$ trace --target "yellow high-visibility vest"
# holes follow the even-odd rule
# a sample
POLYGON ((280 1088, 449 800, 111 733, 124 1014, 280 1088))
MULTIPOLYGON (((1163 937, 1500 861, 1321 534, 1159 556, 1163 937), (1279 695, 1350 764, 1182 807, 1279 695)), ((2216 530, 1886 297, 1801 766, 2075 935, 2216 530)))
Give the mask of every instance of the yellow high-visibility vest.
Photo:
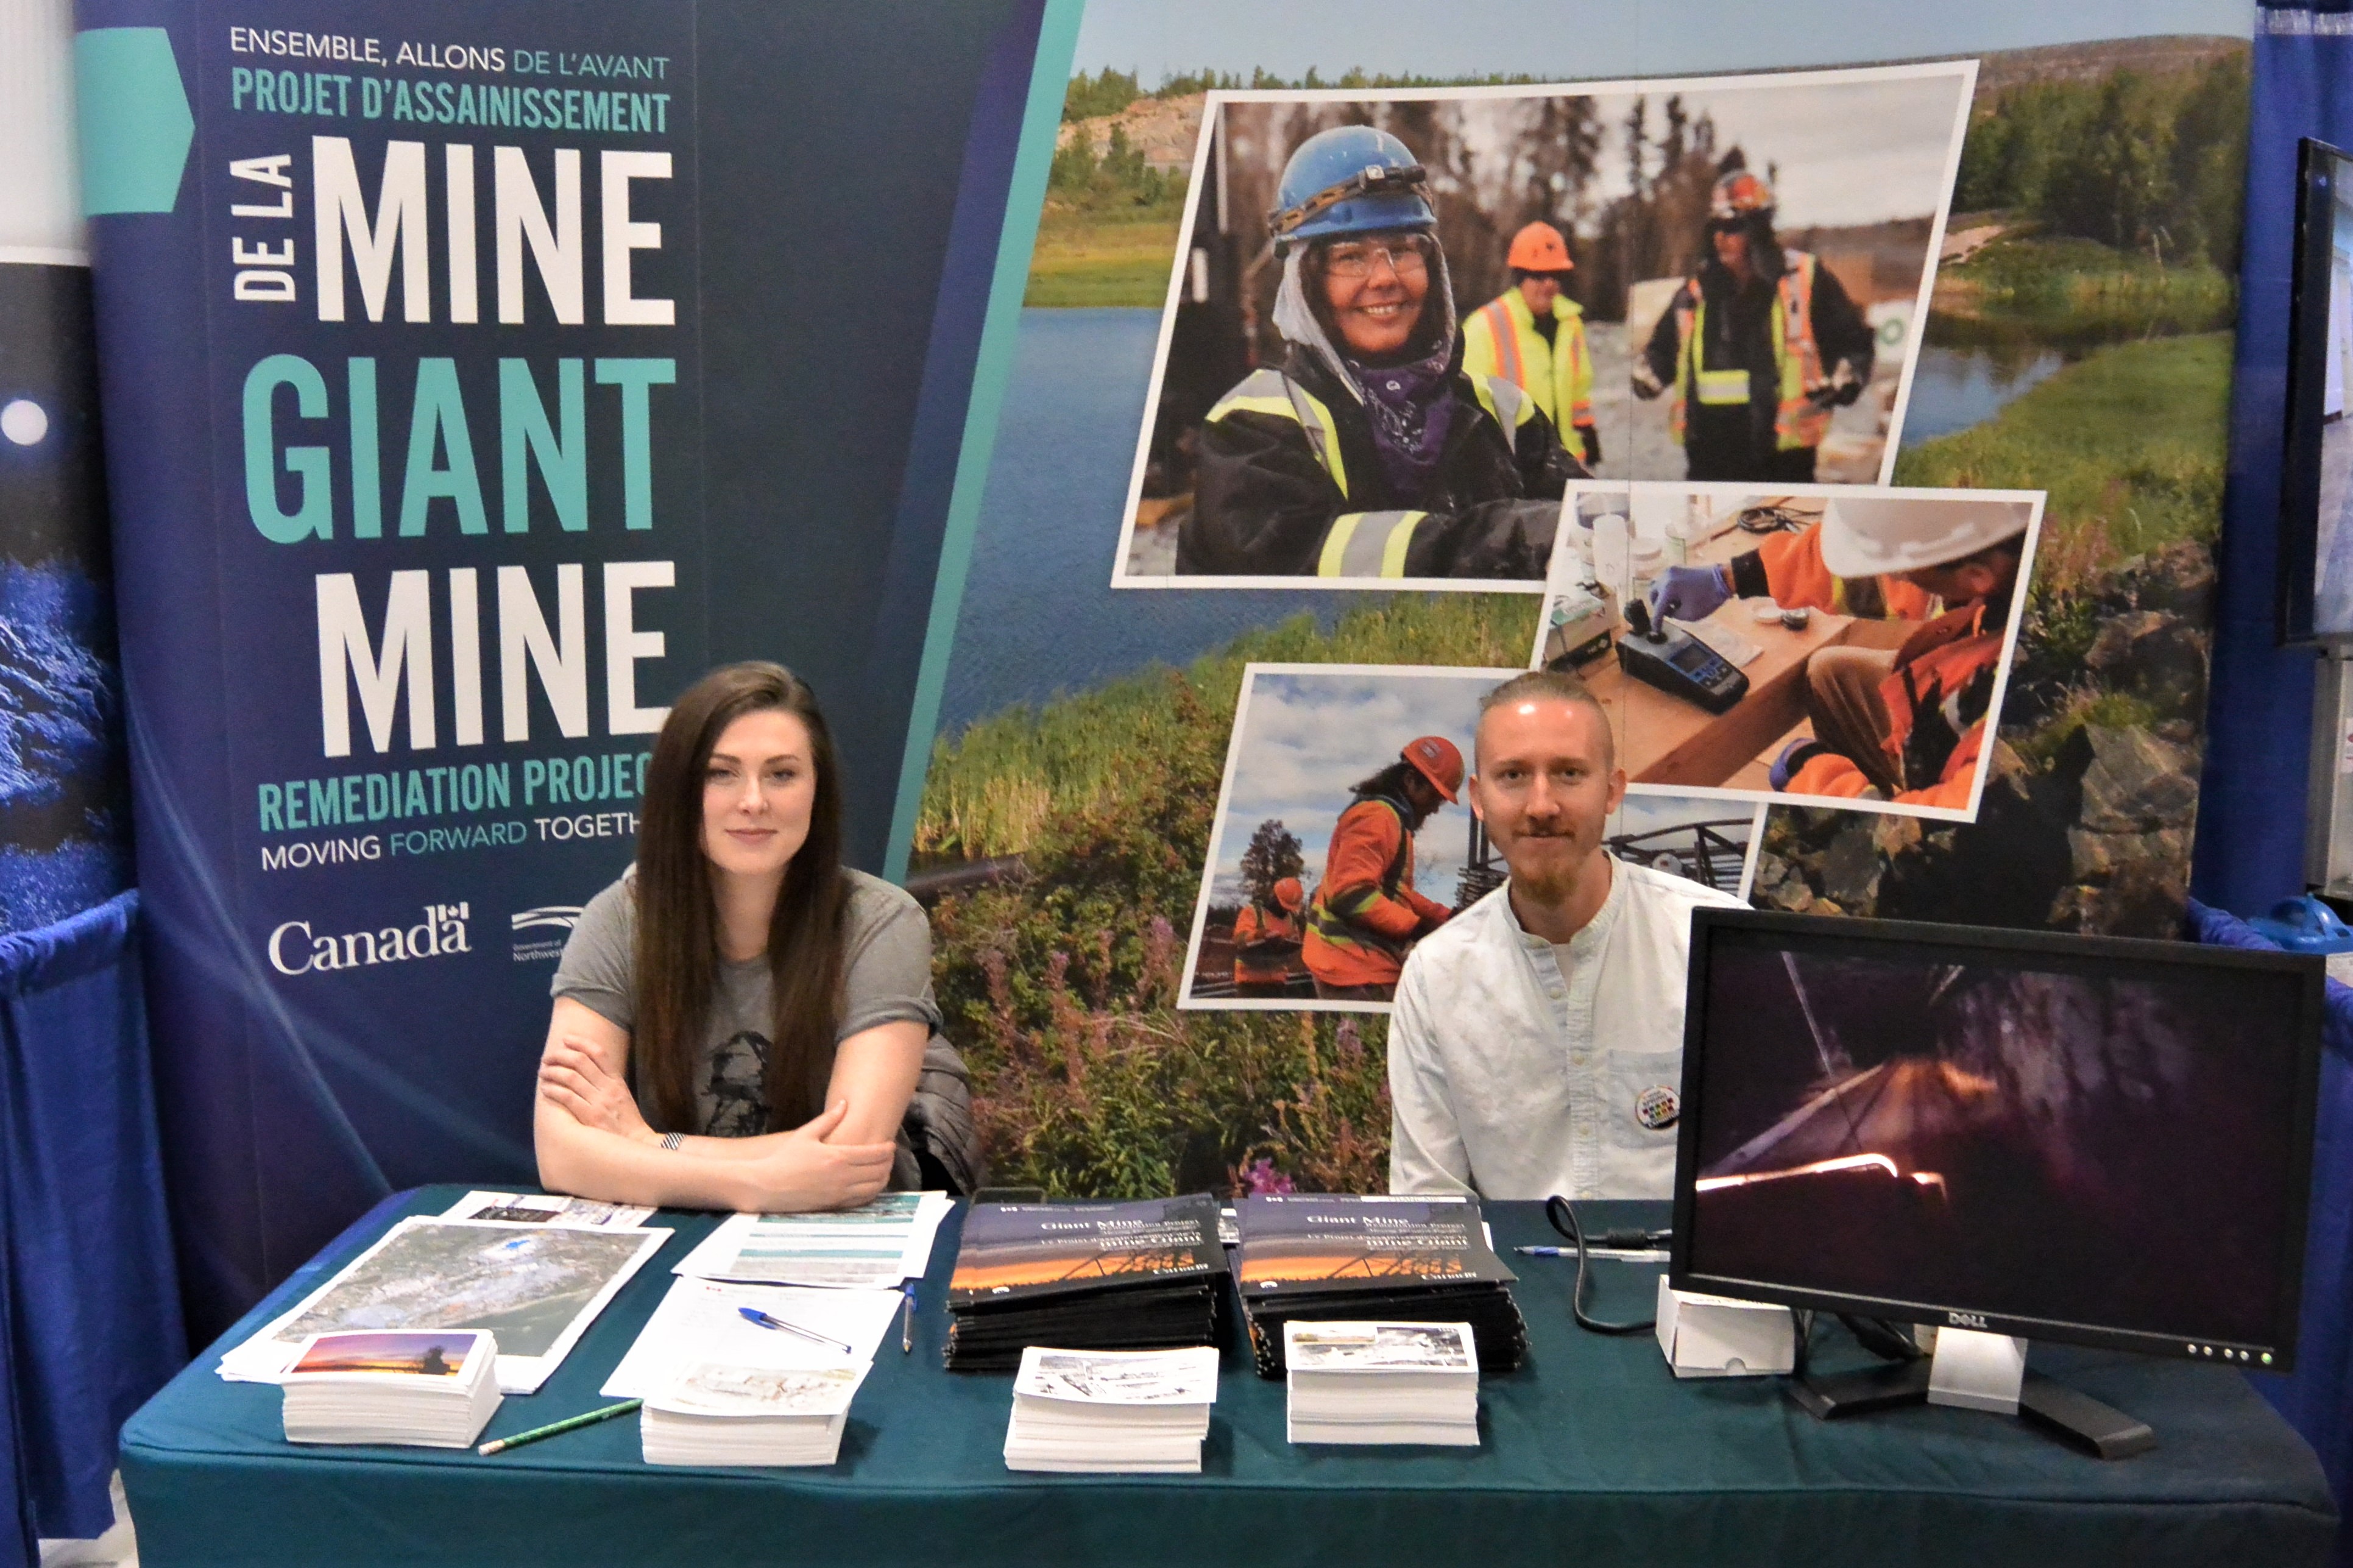
POLYGON ((1564 297, 1556 298, 1552 308, 1556 328, 1550 344, 1536 331, 1534 315, 1519 288, 1514 287, 1471 315, 1464 324, 1464 370, 1475 383, 1486 376, 1500 377, 1525 389, 1567 440, 1567 427, 1594 423, 1592 402, 1593 364, 1579 306, 1564 297))
MULTIPOLYGON (((1825 380, 1812 323, 1811 297, 1819 262, 1810 252, 1786 251, 1787 266, 1776 287, 1770 330, 1778 384, 1775 425, 1778 450, 1819 447, 1828 432, 1832 410, 1810 399, 1808 393, 1825 380)), ((1679 290, 1674 308, 1678 330, 1677 368, 1669 416, 1674 438, 1680 444, 1684 437, 1687 404, 1694 395, 1702 405, 1746 405, 1750 398, 1749 373, 1745 369, 1712 370, 1702 368, 1705 302, 1694 282, 1679 290)))

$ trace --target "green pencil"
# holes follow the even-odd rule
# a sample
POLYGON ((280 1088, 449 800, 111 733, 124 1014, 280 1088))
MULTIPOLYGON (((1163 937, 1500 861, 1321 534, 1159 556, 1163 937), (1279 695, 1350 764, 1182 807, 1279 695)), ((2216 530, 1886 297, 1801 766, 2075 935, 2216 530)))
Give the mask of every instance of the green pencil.
POLYGON ((643 1403, 642 1399, 632 1399, 553 1423, 507 1437, 478 1445, 477 1454, 488 1456, 638 1410, 643 1403))

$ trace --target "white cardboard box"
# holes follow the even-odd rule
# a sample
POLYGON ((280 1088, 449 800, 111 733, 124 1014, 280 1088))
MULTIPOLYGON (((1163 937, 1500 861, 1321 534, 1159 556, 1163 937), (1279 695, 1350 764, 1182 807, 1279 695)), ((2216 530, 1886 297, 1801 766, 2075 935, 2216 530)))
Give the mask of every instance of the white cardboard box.
POLYGON ((1657 1289, 1656 1333, 1662 1351, 1677 1378, 1778 1374, 1792 1372, 1795 1360, 1794 1321, 1788 1308, 1775 1305, 1674 1290, 1662 1273, 1657 1289))

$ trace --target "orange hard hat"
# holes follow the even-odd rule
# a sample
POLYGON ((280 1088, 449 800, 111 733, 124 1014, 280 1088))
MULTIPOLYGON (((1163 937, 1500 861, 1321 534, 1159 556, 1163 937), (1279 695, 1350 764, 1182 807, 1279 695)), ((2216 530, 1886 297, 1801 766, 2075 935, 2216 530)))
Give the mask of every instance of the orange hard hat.
POLYGON ((1271 891, 1276 903, 1286 911, 1295 913, 1303 907, 1305 897, 1301 880, 1294 877, 1286 877, 1276 881, 1271 891))
POLYGON ((1506 258, 1507 266, 1517 270, 1538 273, 1568 271, 1574 268, 1562 235, 1550 225, 1537 220, 1525 225, 1514 237, 1506 258))
POLYGON ((1400 758, 1419 772, 1448 803, 1455 803, 1458 798, 1457 792, 1464 777, 1464 767, 1460 750, 1450 741, 1440 736, 1424 735, 1410 742, 1401 750, 1400 758))

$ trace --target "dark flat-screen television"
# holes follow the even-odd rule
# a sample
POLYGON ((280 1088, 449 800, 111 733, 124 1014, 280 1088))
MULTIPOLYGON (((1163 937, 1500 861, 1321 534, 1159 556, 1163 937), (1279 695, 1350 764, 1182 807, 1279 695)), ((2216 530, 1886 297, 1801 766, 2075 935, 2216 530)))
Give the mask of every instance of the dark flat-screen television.
POLYGON ((2353 155, 2308 138, 2300 146, 2279 548, 2277 623, 2283 643, 2353 644, 2353 155))
POLYGON ((2317 958, 2178 943, 1707 909, 1694 912, 1670 1281, 1675 1288, 1884 1319, 2286 1371, 2295 1354, 2319 1058, 2323 979, 2317 958))

